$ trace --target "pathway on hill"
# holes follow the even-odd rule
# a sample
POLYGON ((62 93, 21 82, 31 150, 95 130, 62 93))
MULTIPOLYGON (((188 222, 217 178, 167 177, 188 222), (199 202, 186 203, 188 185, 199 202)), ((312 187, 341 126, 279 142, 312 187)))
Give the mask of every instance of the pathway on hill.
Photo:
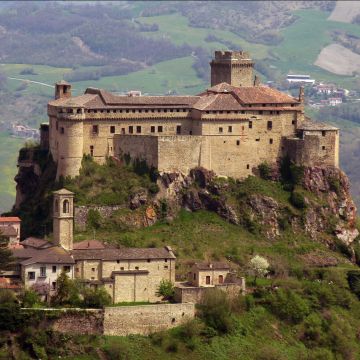
POLYGON ((45 83, 32 80, 19 78, 13 77, 8 77, 8 79, 20 81, 28 83, 32 83, 41 85, 53 88, 56 88, 54 87, 56 86, 45 83))

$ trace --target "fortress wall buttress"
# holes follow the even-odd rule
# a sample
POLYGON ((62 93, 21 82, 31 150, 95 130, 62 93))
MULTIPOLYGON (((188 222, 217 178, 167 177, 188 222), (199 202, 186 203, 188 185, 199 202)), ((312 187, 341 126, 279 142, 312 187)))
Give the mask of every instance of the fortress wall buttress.
POLYGON ((61 176, 69 176, 74 177, 78 175, 81 167, 81 163, 83 156, 83 125, 82 121, 59 121, 58 125, 59 129, 58 140, 58 151, 57 162, 58 166, 57 171, 57 179, 61 176))

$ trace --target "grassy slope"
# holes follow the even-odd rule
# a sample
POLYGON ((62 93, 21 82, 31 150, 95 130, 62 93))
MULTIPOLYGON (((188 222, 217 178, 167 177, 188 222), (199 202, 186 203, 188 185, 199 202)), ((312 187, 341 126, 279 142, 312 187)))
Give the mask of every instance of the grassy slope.
POLYGON ((4 211, 10 210, 13 204, 15 195, 15 183, 13 180, 17 170, 15 165, 17 160, 18 152, 22 144, 23 144, 23 140, 9 137, 8 133, 0 133, 0 213, 4 211))

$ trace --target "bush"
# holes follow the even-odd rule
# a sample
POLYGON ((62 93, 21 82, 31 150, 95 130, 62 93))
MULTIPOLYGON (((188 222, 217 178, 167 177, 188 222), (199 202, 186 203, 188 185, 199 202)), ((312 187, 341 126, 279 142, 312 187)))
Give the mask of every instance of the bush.
POLYGON ((55 296, 52 299, 52 304, 57 305, 78 306, 81 302, 80 297, 80 293, 78 284, 73 280, 69 279, 69 278, 64 270, 57 278, 57 288, 55 296))
POLYGON ((97 210, 93 209, 89 209, 87 216, 87 226, 93 229, 97 229, 101 226, 101 222, 102 218, 100 212, 97 210))
POLYGON ((347 273, 347 278, 349 286, 352 292, 360 299, 360 271, 352 270, 347 273))
POLYGON ((117 343, 112 343, 104 349, 105 352, 107 356, 111 359, 125 360, 129 358, 130 354, 129 349, 127 345, 121 342, 115 342, 117 343))
POLYGON ((82 292, 83 299, 83 303, 81 304, 85 307, 90 308, 102 308, 111 304, 112 302, 111 296, 108 293, 104 287, 101 287, 96 289, 88 288, 84 288, 82 292))
POLYGON ((37 292, 32 289, 28 289, 22 294, 21 298, 22 306, 24 307, 31 308, 41 304, 41 301, 39 296, 37 292))
POLYGON ((281 319, 285 320, 292 323, 296 324, 300 322, 308 315, 310 311, 308 303, 305 299, 302 298, 292 290, 288 289, 280 289, 271 294, 268 299, 270 306, 271 311, 281 319))
POLYGON ((223 334, 231 332, 234 328, 234 324, 231 315, 231 310, 229 301, 225 292, 215 288, 210 288, 205 294, 201 300, 199 307, 200 311, 200 315, 207 325, 215 330, 219 333, 223 333, 223 334))
POLYGON ((302 209, 306 208, 306 203, 303 195, 299 192, 294 190, 291 194, 290 201, 296 208, 302 209))
POLYGON ((157 296, 161 296, 164 300, 172 300, 175 292, 174 285, 170 280, 161 280, 161 281, 156 294, 157 296))
POLYGON ((262 179, 267 180, 271 179, 271 169, 269 165, 265 162, 258 166, 259 174, 262 179))

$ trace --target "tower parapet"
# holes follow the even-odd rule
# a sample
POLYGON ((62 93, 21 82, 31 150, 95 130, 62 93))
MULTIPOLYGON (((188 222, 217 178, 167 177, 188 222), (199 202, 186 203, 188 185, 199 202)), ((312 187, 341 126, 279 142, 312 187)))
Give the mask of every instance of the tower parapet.
POLYGON ((250 87, 254 85, 253 76, 253 70, 254 64, 248 52, 240 51, 215 51, 215 58, 210 62, 211 70, 211 86, 214 86, 220 83, 225 82, 231 85, 239 87, 241 86, 250 87))

